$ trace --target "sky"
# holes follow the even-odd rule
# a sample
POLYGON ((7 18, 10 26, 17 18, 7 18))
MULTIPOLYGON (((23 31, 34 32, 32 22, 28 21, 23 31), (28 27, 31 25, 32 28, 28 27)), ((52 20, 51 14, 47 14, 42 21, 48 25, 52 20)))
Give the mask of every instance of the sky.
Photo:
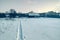
POLYGON ((60 7, 59 3, 60 5, 60 0, 0 0, 0 12, 10 11, 8 10, 13 9, 14 9, 18 12, 27 12, 32 11, 37 12, 41 12, 54 11, 60 11, 60 7))

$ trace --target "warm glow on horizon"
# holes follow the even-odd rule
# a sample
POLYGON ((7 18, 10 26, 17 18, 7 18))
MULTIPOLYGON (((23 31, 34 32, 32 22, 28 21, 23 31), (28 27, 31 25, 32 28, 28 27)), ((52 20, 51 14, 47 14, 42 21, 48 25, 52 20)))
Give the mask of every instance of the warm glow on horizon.
POLYGON ((18 12, 27 12, 31 11, 38 12, 45 12, 52 11, 56 11, 60 12, 60 1, 58 0, 0 0, 0 12, 10 11, 8 10, 13 9, 14 9, 18 12))

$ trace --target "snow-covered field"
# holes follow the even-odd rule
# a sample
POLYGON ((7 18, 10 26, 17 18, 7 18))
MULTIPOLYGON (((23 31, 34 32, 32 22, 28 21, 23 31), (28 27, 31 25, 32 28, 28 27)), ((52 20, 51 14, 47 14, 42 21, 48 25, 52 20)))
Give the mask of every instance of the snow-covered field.
POLYGON ((19 25, 20 27, 19 20, 17 19, 12 19, 6 20, 5 18, 1 18, 0 21, 0 40, 16 40, 17 28, 19 25))
POLYGON ((16 40, 18 27, 20 26, 20 20, 21 22, 22 27, 23 35, 24 40, 60 40, 60 19, 56 18, 21 18, 17 19, 17 18, 13 20, 10 20, 0 19, 0 40, 16 40))

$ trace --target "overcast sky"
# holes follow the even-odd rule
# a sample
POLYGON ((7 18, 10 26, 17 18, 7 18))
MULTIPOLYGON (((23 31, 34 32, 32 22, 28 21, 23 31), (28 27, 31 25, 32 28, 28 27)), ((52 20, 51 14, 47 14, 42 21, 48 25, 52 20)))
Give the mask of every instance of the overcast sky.
POLYGON ((42 12, 53 11, 58 10, 59 12, 60 8, 59 10, 60 5, 58 4, 60 4, 60 0, 0 0, 0 12, 10 11, 8 10, 10 9, 14 9, 18 12, 27 12, 31 11, 38 12, 42 12))

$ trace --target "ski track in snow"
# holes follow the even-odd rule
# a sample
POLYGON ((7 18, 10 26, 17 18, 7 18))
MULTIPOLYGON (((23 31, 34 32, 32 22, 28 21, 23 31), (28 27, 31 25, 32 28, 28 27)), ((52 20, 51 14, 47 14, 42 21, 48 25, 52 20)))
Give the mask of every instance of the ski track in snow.
POLYGON ((22 27, 23 31, 22 29, 23 33, 23 36, 24 40, 60 40, 60 19, 56 18, 18 18, 6 20, 5 18, 1 18, 0 21, 0 40, 16 40, 21 38, 17 38, 18 34, 17 31, 18 33, 18 27, 20 26, 20 22, 21 20, 22 27))

